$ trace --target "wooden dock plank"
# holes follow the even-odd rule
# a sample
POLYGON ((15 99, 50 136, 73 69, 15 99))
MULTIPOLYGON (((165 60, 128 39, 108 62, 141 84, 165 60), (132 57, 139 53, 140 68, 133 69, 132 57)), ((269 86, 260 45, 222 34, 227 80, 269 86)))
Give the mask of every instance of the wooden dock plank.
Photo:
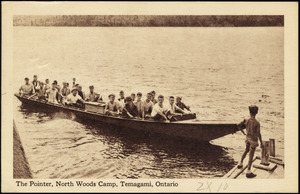
MULTIPOLYGON (((270 163, 271 166, 277 165, 276 166, 273 170, 268 170, 257 168, 256 168, 253 166, 252 166, 251 171, 255 174, 257 174, 257 176, 250 179, 271 179, 284 178, 284 165, 279 165, 275 163, 271 162, 270 163)), ((236 179, 247 179, 246 174, 248 165, 246 164, 245 166, 245 163, 242 169, 237 169, 237 165, 228 172, 223 178, 236 179)), ((260 165, 261 162, 260 157, 255 157, 252 164, 253 165, 260 165)), ((248 157, 246 157, 244 161, 244 164, 247 160, 248 162, 248 157)))

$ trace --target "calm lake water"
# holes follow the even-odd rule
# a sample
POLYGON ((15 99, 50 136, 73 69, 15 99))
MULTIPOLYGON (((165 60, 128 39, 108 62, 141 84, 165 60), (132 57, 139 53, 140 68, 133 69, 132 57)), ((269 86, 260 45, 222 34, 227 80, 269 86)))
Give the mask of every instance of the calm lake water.
MULTIPOLYGON (((179 96, 183 96, 183 101, 191 106, 192 111, 197 113, 199 120, 224 120, 236 123, 248 117, 248 106, 252 104, 259 106, 257 118, 260 122, 263 141, 274 137, 276 141, 276 156, 284 157, 284 78, 283 27, 183 28, 106 27, 14 27, 14 78, 13 89, 17 92, 20 85, 24 83, 24 77, 32 78, 36 73, 41 81, 49 78, 51 82, 55 79, 61 84, 63 80, 71 83, 74 76, 83 87, 84 91, 88 93, 88 86, 94 84, 96 92, 102 93, 106 101, 109 93, 117 94, 122 89, 127 94, 141 92, 145 94, 154 89, 158 94, 179 96)), ((15 97, 14 102, 14 117, 34 178, 210 178, 221 177, 237 163, 245 147, 244 136, 240 132, 211 141, 208 145, 187 141, 134 132, 126 133, 110 126, 91 124, 74 117, 68 117, 60 113, 54 115, 24 107, 15 97)))

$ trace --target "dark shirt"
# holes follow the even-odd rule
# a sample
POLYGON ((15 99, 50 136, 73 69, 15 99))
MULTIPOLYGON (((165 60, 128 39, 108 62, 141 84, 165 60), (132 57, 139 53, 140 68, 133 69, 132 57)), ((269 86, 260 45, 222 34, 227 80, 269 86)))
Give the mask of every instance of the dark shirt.
POLYGON ((78 91, 78 95, 81 96, 82 100, 83 98, 84 100, 83 93, 82 91, 78 91))
POLYGON ((190 111, 190 109, 182 102, 178 103, 176 103, 177 106, 183 110, 186 109, 190 111))
POLYGON ((127 113, 131 114, 134 118, 135 117, 139 115, 138 114, 137 106, 133 104, 131 108, 129 104, 125 104, 125 107, 123 109, 123 114, 122 112, 123 116, 127 116, 128 117, 127 113))
POLYGON ((34 81, 36 80, 32 81, 33 87, 34 85, 35 92, 38 92, 39 90, 38 86, 37 88, 38 84, 38 81, 34 81))

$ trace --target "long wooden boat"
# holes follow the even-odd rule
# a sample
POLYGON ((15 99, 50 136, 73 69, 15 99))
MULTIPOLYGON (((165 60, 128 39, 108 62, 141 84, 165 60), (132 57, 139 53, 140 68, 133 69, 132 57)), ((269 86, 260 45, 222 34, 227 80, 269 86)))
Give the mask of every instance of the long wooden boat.
POLYGON ((55 104, 40 101, 36 99, 31 98, 23 97, 17 94, 14 95, 24 104, 34 107, 38 107, 56 112, 67 112, 72 113, 79 117, 91 119, 100 123, 105 123, 117 126, 124 128, 139 130, 172 136, 176 137, 192 139, 194 140, 208 142, 211 140, 219 138, 229 134, 233 134, 239 130, 236 123, 232 123, 221 122, 215 121, 199 121, 195 119, 191 120, 177 121, 166 123, 168 122, 163 122, 151 120, 131 119, 124 118, 120 116, 109 116, 96 110, 89 108, 83 109, 55 104))

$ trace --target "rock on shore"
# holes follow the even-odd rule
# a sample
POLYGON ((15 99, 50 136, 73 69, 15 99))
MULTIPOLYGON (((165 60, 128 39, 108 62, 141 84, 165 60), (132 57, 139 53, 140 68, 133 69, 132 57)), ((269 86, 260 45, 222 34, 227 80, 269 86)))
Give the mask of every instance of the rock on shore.
POLYGON ((20 137, 16 128, 16 126, 14 122, 13 124, 13 178, 20 179, 25 179, 32 178, 32 176, 30 168, 21 142, 20 137))

